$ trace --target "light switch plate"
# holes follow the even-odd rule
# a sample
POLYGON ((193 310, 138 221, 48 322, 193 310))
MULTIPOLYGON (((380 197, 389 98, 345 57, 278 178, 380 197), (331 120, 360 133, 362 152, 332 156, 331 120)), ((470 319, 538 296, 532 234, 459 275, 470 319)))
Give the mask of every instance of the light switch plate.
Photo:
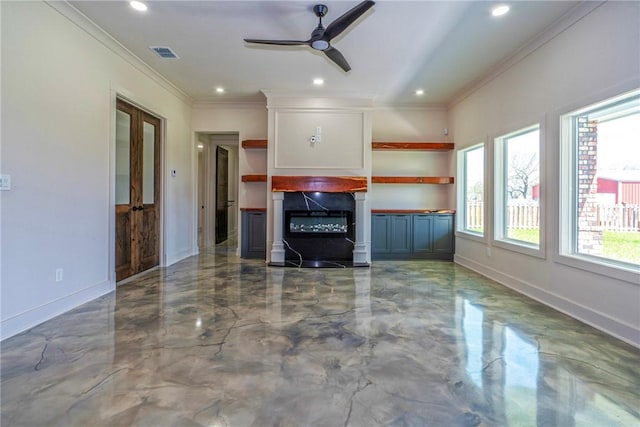
POLYGON ((11 179, 10 175, 0 175, 0 190, 10 190, 11 188, 11 179))

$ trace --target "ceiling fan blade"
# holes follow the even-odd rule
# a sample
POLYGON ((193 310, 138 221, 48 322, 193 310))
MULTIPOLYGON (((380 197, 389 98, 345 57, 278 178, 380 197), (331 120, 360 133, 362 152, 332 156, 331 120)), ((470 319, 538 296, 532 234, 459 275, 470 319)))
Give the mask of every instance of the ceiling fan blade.
POLYGON ((310 41, 290 40, 272 40, 252 39, 244 39, 245 42, 250 43, 258 44, 277 45, 288 45, 292 46, 301 45, 308 45, 310 41))
POLYGON ((340 34, 345 30, 356 20, 363 14, 372 7, 376 3, 373 1, 363 1, 329 24, 325 31, 324 36, 330 40, 340 34))
POLYGON ((330 47, 322 52, 328 57, 346 72, 351 70, 350 66, 342 54, 336 49, 332 47, 330 47))

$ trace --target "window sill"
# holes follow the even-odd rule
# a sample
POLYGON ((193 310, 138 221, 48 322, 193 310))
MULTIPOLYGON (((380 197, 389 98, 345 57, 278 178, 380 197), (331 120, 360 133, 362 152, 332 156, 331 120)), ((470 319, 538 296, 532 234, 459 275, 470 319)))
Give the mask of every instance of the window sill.
POLYGON ((542 259, 546 259, 546 254, 543 248, 542 243, 539 247, 532 244, 527 244, 527 242, 522 242, 514 240, 508 240, 494 240, 493 243, 494 246, 507 250, 542 259))
POLYGON ((572 255, 562 254, 557 257, 556 262, 570 267, 583 270, 610 278, 625 281, 640 286, 640 267, 633 267, 632 265, 620 264, 595 257, 591 257, 582 255, 572 255))
POLYGON ((466 230, 458 230, 455 232, 455 236, 459 238, 463 238, 469 240, 478 241, 476 242, 486 243, 487 241, 486 236, 482 234, 478 233, 474 233, 466 230))

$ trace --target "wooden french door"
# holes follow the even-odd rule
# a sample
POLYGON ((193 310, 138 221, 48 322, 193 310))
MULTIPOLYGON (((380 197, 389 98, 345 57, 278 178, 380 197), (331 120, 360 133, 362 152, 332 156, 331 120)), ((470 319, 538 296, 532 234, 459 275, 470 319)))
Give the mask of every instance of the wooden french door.
POLYGON ((115 258, 116 280, 118 281, 159 265, 160 186, 160 119, 153 116, 123 101, 118 99, 116 115, 116 239, 115 258))

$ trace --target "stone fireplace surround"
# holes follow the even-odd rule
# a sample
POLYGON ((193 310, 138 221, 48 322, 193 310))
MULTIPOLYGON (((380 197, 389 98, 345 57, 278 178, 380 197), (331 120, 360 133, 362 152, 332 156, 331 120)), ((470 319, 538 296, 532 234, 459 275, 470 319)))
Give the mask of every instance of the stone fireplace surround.
MULTIPOLYGON (((276 266, 309 267, 313 268, 328 267, 339 268, 369 266, 368 250, 365 241, 365 205, 367 190, 367 177, 357 176, 353 177, 335 176, 272 176, 273 217, 273 242, 270 254, 271 258, 270 265, 276 266), (351 242, 353 246, 351 259, 328 256, 326 260, 320 259, 312 254, 299 252, 291 249, 285 238, 284 221, 285 213, 285 193, 295 193, 299 193, 299 197, 289 194, 287 204, 295 210, 303 197, 305 203, 315 204, 314 193, 349 193, 348 198, 353 198, 355 203, 355 211, 353 212, 355 240, 351 242), (287 261, 287 252, 291 258, 287 261), (311 193, 309 196, 303 193, 311 193)), ((338 197, 322 208, 329 210, 344 208, 345 197, 338 197)), ((334 238, 333 242, 327 241, 325 246, 329 247, 337 243, 338 239, 334 238)), ((325 200, 332 198, 327 194, 325 200)))

